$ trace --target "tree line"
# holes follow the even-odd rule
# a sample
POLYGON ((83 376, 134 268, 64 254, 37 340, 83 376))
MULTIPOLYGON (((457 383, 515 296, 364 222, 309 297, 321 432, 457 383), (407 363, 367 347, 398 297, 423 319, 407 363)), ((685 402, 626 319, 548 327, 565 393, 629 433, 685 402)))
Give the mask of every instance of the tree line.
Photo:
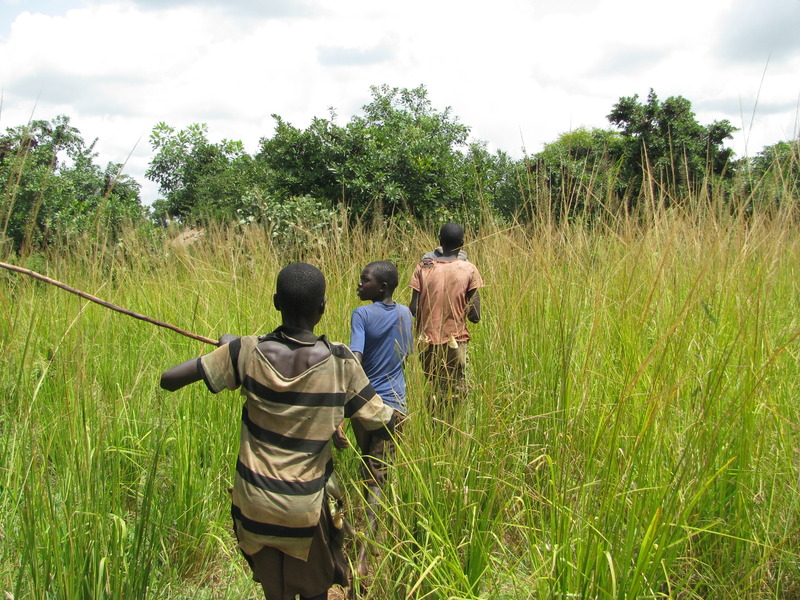
POLYGON ((94 142, 87 144, 65 116, 7 129, 0 139, 0 238, 14 249, 46 245, 89 230, 113 240, 126 225, 148 222, 159 225, 174 221, 189 224, 216 222, 263 223, 277 236, 290 237, 296 224, 322 228, 341 210, 354 219, 395 218, 433 220, 455 218, 476 224, 484 217, 525 220, 546 215, 556 219, 591 218, 606 211, 635 210, 642 202, 656 198, 664 205, 681 204, 688 198, 745 199, 750 202, 780 202, 797 197, 800 187, 797 140, 766 146, 756 157, 736 159, 724 144, 736 130, 727 120, 700 125, 687 98, 676 96, 661 100, 652 89, 645 100, 635 95, 618 99, 607 116, 611 128, 580 128, 563 134, 536 153, 516 160, 504 151, 490 152, 484 142, 469 140, 470 129, 447 109, 434 108, 424 86, 408 89, 373 85, 370 102, 344 125, 338 125, 336 113, 314 118, 304 130, 275 115, 275 133, 261 139, 256 154, 248 154, 239 140, 210 141, 206 124, 193 124, 180 131, 163 122, 155 126, 149 139, 154 153, 145 177, 159 185, 160 198, 149 207, 142 206, 137 183, 112 162, 103 169, 95 164, 94 142))

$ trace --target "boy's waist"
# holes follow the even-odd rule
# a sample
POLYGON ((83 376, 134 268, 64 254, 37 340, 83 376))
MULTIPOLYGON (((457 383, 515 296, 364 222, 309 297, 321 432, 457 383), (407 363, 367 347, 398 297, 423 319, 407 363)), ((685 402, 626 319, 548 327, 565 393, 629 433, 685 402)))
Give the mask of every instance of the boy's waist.
POLYGON ((471 339, 468 329, 464 328, 460 330, 449 332, 438 330, 425 330, 421 332, 418 337, 418 342, 423 345, 452 345, 467 342, 471 339))

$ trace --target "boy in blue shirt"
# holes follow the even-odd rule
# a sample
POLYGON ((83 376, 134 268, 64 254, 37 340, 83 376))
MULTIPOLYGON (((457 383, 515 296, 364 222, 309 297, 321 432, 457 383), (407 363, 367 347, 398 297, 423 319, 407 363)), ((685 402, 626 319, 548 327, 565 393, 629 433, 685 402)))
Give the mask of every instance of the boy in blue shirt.
POLYGON ((386 404, 404 415, 406 413, 404 367, 405 358, 412 351, 412 315, 407 307, 394 302, 392 296, 399 282, 397 267, 388 261, 377 261, 368 264, 362 271, 357 289, 359 299, 373 304, 358 307, 352 312, 351 325, 350 348, 360 361, 373 387, 386 404))
MULTIPOLYGON (((399 282, 398 269, 389 261, 378 261, 367 264, 362 271, 357 289, 358 298, 372 304, 357 307, 352 313, 351 324, 350 349, 361 363, 373 387, 386 405, 393 408, 395 417, 395 431, 399 431, 399 425, 407 413, 404 368, 405 358, 412 352, 412 316, 408 307, 394 302, 392 295, 399 282)), ((383 440, 366 429, 357 421, 352 420, 351 424, 364 461, 369 534, 375 534, 376 507, 381 497, 381 489, 385 481, 387 461, 391 460, 394 452, 393 440, 383 440)), ((361 577, 368 574, 367 547, 362 545, 358 556, 357 572, 361 577)))

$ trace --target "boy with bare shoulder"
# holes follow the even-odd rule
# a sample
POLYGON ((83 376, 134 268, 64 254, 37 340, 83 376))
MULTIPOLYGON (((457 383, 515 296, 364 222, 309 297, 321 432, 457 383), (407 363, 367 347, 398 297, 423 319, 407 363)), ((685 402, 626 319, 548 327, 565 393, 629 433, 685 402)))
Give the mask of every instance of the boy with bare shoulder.
POLYGON ((377 437, 389 438, 394 424, 393 411, 378 397, 354 354, 344 345, 333 343, 313 332, 325 309, 325 278, 317 268, 305 263, 293 263, 279 273, 273 303, 283 319, 280 327, 265 336, 222 336, 218 350, 168 369, 161 377, 162 388, 172 391, 202 379, 212 393, 240 388, 244 398, 239 453, 232 496, 232 513, 238 546, 252 568, 254 580, 260 583, 267 600, 324 600, 333 583, 348 585, 348 567, 341 548, 342 535, 331 516, 325 492, 333 471, 330 439, 346 416, 377 437))

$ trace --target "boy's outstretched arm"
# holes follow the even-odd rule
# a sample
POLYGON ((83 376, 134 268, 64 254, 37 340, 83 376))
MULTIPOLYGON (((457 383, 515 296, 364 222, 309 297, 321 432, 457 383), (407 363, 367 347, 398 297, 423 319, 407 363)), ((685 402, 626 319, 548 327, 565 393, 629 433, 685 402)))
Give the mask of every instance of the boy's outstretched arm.
POLYGON ((202 376, 198 366, 198 358, 194 358, 179 364, 169 369, 162 374, 160 381, 161 388, 171 391, 175 391, 187 385, 200 380, 202 376))
MULTIPOLYGON (((175 391, 185 386, 200 380, 202 376, 199 365, 199 359, 195 358, 183 362, 169 369, 162 374, 160 381, 161 388, 171 391, 175 391)), ((222 334, 217 346, 221 346, 237 338, 238 337, 230 334, 222 334)))

